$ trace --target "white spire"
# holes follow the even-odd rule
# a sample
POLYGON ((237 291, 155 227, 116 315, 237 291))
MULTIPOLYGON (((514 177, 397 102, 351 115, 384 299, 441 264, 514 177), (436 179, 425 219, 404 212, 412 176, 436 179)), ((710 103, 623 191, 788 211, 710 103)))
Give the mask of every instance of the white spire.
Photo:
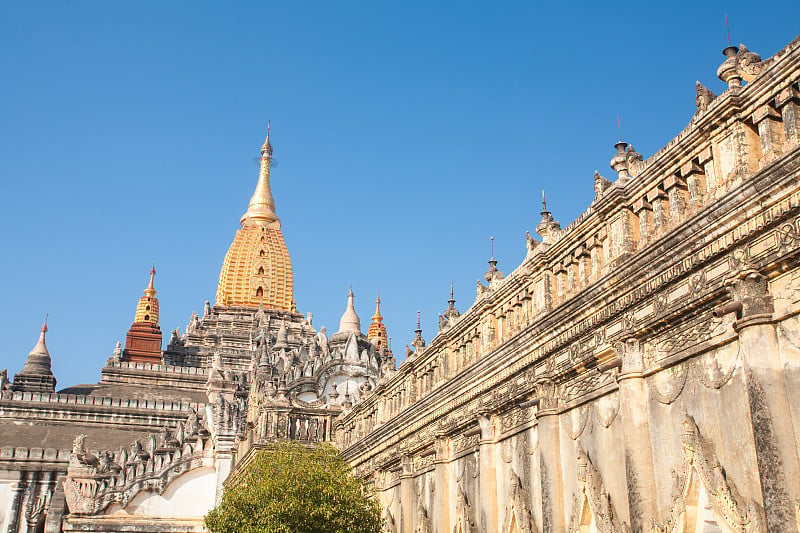
POLYGON ((360 320, 354 309, 353 300, 354 296, 351 286, 349 293, 347 307, 340 320, 339 333, 345 332, 360 333, 361 331, 360 320))

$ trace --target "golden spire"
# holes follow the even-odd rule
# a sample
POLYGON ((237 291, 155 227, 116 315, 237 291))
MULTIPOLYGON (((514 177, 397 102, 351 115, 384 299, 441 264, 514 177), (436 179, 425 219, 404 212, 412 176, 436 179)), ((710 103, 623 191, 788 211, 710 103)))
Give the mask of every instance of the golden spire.
POLYGON ((372 321, 368 328, 367 335, 367 339, 375 345, 376 349, 386 348, 390 350, 387 341, 387 330, 385 324, 383 324, 383 317, 380 312, 380 298, 378 294, 375 301, 376 305, 375 313, 372 317, 372 321))
POLYGON ((271 192, 270 179, 270 171, 272 155, 272 148, 270 142, 269 135, 270 124, 268 120, 268 129, 265 141, 261 148, 261 156, 259 178, 254 192, 250 200, 247 212, 242 216, 241 221, 242 226, 251 225, 267 226, 277 223, 279 228, 279 220, 276 214, 275 209, 274 200, 271 192))
POLYGON ((380 299, 379 294, 378 294, 375 301, 376 305, 376 309, 374 314, 372 317, 372 321, 375 322, 382 322, 383 318, 380 312, 380 299))
POLYGON ((269 181, 272 150, 268 125, 267 137, 261 148, 261 166, 258 182, 247 211, 241 218, 241 225, 225 257, 220 274, 215 304, 223 306, 242 306, 256 308, 262 306, 267 309, 296 312, 293 297, 293 275, 291 262, 276 214, 269 181))
POLYGON ((161 355, 162 333, 159 326, 159 304, 154 286, 155 267, 153 261, 148 286, 144 291, 144 295, 138 300, 134 321, 126 336, 126 346, 122 354, 121 361, 146 362, 160 365, 163 361, 161 355))
POLYGON ((134 323, 145 323, 158 325, 159 317, 159 305, 154 286, 155 267, 154 262, 150 272, 149 284, 144 291, 144 295, 139 299, 135 315, 134 323))
POLYGON ((154 260, 152 266, 150 273, 150 278, 148 287, 144 291, 145 296, 151 297, 155 296, 157 292, 154 288, 154 276, 156 272, 154 265, 154 260))

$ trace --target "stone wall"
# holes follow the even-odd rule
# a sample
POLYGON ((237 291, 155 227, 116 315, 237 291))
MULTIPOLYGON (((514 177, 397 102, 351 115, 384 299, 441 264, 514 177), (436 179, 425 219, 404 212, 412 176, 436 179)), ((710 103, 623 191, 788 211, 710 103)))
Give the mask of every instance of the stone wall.
POLYGON ((537 229, 542 242, 527 236, 527 259, 505 279, 492 263, 473 305, 464 314, 441 319, 440 331, 428 347, 419 345, 392 377, 381 381, 374 393, 337 421, 337 441, 358 474, 379 492, 389 531, 589 531, 693 531, 698 522, 727 531, 797 531, 800 506, 798 443, 800 404, 800 304, 800 131, 800 38, 765 62, 743 46, 728 48, 718 74, 729 86, 719 97, 697 84, 697 112, 686 129, 648 160, 622 142, 612 160, 613 182, 595 173, 595 201, 575 222, 562 229, 545 207, 537 229))

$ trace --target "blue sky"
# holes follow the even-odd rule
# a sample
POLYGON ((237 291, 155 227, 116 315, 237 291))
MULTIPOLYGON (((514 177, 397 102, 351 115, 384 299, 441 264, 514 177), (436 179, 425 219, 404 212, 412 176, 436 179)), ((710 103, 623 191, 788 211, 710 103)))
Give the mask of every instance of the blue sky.
POLYGON ((729 15, 732 40, 768 58, 798 35, 798 2, 533 3, 529 2, 25 2, 0 1, 0 232, 3 249, 0 274, 4 286, 0 340, 0 367, 18 373, 35 341, 45 312, 50 314, 49 346, 59 387, 99 380, 101 366, 131 325, 137 300, 146 284, 151 260, 156 259, 162 330, 184 329, 191 313, 214 297, 220 266, 255 184, 258 170, 254 163, 270 118, 278 167, 273 172, 273 192, 294 268, 296 297, 300 312, 314 312, 314 324, 335 332, 352 283, 364 331, 380 290, 383 312, 396 355, 413 336, 417 309, 422 313, 423 336, 430 341, 453 280, 458 309, 465 310, 475 299, 475 280, 486 272, 492 234, 500 270, 511 272, 525 256, 524 234, 539 222, 541 188, 547 189, 548 207, 564 226, 591 203, 595 168, 607 177, 620 115, 623 138, 648 157, 684 128, 694 112, 695 79, 718 93, 724 88, 715 75, 726 41, 723 15, 729 15))

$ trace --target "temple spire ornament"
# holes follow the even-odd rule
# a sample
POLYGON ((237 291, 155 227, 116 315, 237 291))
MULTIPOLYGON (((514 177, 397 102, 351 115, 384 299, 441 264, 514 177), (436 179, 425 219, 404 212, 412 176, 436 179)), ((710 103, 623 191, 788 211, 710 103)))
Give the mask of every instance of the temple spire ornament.
POLYGON ((383 321, 383 317, 380 311, 380 305, 381 301, 378 293, 375 300, 376 308, 367 332, 367 339, 375 345, 376 349, 379 350, 383 347, 388 348, 388 340, 386 327, 383 321))
POLYGON ((144 291, 144 295, 138 300, 134 321, 126 336, 126 345, 121 357, 121 361, 144 362, 158 364, 162 363, 161 347, 162 343, 162 334, 159 324, 159 302, 156 296, 157 292, 154 287, 155 266, 153 261, 148 285, 144 291))
POLYGON ((40 330, 40 336, 35 346, 28 355, 24 367, 19 373, 15 375, 12 388, 14 390, 26 392, 55 392, 56 379, 52 372, 52 366, 50 354, 46 346, 46 334, 48 330, 47 322, 48 318, 46 314, 45 320, 40 330))
POLYGON ((338 333, 361 333, 360 320, 354 309, 354 296, 351 285, 348 295, 348 299, 346 309, 340 320, 340 324, 338 333))
POLYGON ((270 177, 270 173, 273 150, 270 141, 270 123, 268 120, 267 136, 261 148, 260 169, 259 176, 255 190, 250 200, 247 211, 241 218, 241 226, 250 225, 268 226, 276 223, 279 227, 280 223, 276 213, 274 201, 271 190, 270 177))
POLYGON ((542 201, 541 222, 536 226, 536 231, 542 238, 542 244, 548 245, 554 242, 559 236, 561 228, 559 222, 555 221, 551 213, 547 208, 544 188, 542 190, 542 201))
POLYGON ((489 270, 485 273, 484 278, 491 286, 493 281, 503 279, 503 273, 497 269, 497 265, 498 261, 494 258, 493 251, 493 246, 494 236, 490 237, 492 250, 490 260, 488 261, 489 265, 489 270))
POLYGON ((267 135, 261 149, 259 178, 246 212, 241 218, 241 225, 226 255, 220 274, 215 303, 225 307, 242 307, 257 308, 262 305, 265 309, 298 313, 293 298, 293 273, 291 261, 281 230, 281 224, 276 212, 270 184, 270 172, 273 150, 270 137, 270 125, 268 121, 267 135))
POLYGON ((451 281, 450 292, 450 297, 448 301, 448 307, 443 314, 445 318, 449 320, 453 320, 460 316, 460 312, 455 308, 454 289, 453 283, 451 281))
POLYGON ((419 310, 417 313, 417 324, 415 332, 415 337, 411 344, 415 349, 419 353, 421 349, 425 347, 425 341, 422 336, 421 319, 421 314, 419 310))

